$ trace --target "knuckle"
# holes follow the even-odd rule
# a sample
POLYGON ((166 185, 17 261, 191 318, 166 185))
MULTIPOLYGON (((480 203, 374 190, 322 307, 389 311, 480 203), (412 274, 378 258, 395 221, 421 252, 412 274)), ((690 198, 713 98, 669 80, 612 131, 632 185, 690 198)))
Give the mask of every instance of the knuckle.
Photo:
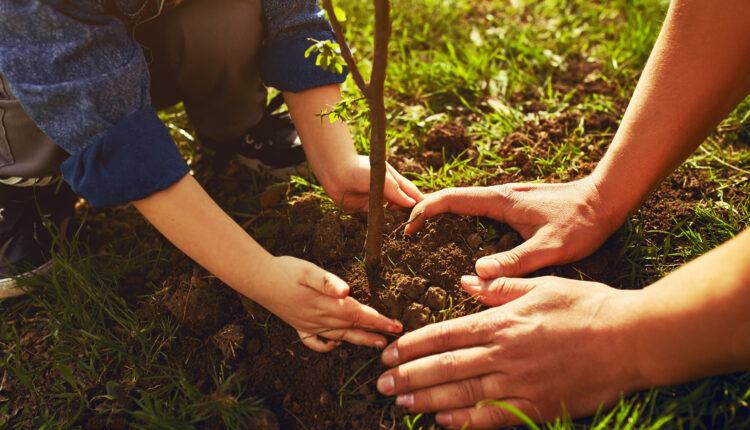
POLYGON ((505 270, 504 271, 510 275, 514 275, 519 273, 521 268, 521 257, 517 251, 513 250, 509 250, 501 255, 498 259, 505 270))
POLYGON ((439 357, 439 367, 446 380, 452 380, 455 376, 457 372, 458 366, 458 361, 453 351, 447 351, 449 352, 442 353, 439 357))
POLYGON ((311 266, 307 264, 305 264, 301 266, 300 274, 303 280, 306 280, 311 278, 313 274, 313 270, 311 266))
POLYGON ((501 199, 509 199, 513 196, 514 191, 510 185, 511 184, 501 184, 491 187, 489 190, 494 198, 501 199))
POLYGON ((485 406, 485 412, 487 415, 488 421, 493 425, 501 425, 508 422, 508 412, 506 409, 499 406, 491 405, 485 406))
POLYGON ((349 320, 352 327, 361 327, 362 325, 362 317, 361 312, 357 309, 352 309, 349 313, 349 320))
POLYGON ((507 291, 509 287, 509 283, 508 278, 504 277, 500 277, 493 280, 490 286, 491 290, 496 293, 501 294, 507 291))
POLYGON ((476 387, 474 384, 473 380, 464 380, 459 382, 457 386, 457 396, 462 404, 473 404, 481 400, 483 400, 478 395, 476 387))
POLYGON ((408 367, 400 368, 400 371, 394 373, 395 386, 400 390, 411 390, 414 385, 415 379, 415 375, 408 367))
POLYGON ((435 344, 439 351, 444 351, 450 349, 452 342, 452 338, 454 334, 454 330, 450 326, 449 324, 435 324, 436 334, 434 340, 435 344))

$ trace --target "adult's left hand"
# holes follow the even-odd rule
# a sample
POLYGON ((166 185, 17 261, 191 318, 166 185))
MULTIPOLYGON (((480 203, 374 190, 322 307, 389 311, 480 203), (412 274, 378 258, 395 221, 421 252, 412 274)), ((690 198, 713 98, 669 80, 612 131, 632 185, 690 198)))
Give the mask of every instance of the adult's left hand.
POLYGON ((635 306, 639 291, 617 290, 602 284, 553 277, 481 279, 468 275, 462 281, 464 288, 494 308, 475 314, 427 326, 403 336, 385 349, 381 357, 385 364, 396 366, 379 377, 377 387, 384 395, 398 395, 396 403, 414 412, 439 412, 436 417, 438 424, 451 428, 491 428, 519 424, 521 420, 507 409, 491 405, 475 408, 478 402, 490 399, 500 400, 514 406, 536 421, 547 421, 566 414, 576 417, 591 415, 601 406, 613 405, 623 394, 650 386, 642 375, 634 355, 639 352, 633 347, 637 335, 635 306))

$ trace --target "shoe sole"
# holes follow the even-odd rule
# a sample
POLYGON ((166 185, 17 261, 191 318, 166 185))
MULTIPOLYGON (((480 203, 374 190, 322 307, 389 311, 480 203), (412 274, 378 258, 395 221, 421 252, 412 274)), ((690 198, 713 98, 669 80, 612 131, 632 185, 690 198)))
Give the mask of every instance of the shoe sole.
POLYGON ((297 165, 284 168, 275 168, 264 163, 257 159, 248 158, 242 155, 238 154, 234 157, 238 162, 257 172, 271 177, 278 180, 287 181, 293 176, 299 176, 304 178, 309 177, 309 170, 307 161, 297 165))
MULTIPOLYGON (((50 259, 50 260, 31 271, 13 277, 0 279, 0 300, 21 296, 26 294, 26 291, 18 286, 18 280, 49 273, 53 266, 54 260, 50 259)), ((60 222, 60 234, 66 234, 71 217, 67 217, 60 222)))
POLYGON ((0 279, 0 300, 10 298, 21 296, 26 294, 26 290, 22 289, 17 285, 17 281, 20 279, 28 278, 36 275, 47 274, 52 268, 54 261, 50 260, 33 270, 11 278, 0 279))

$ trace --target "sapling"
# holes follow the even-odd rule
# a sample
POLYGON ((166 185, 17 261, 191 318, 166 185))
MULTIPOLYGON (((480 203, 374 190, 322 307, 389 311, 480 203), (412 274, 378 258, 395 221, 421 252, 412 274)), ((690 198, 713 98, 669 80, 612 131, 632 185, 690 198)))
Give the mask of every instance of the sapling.
POLYGON ((369 160, 371 168, 367 234, 365 249, 365 264, 371 268, 379 265, 382 242, 382 234, 384 226, 384 187, 386 171, 386 116, 384 102, 384 88, 386 72, 388 48, 391 30, 390 9, 390 0, 373 0, 375 12, 374 56, 372 70, 369 82, 365 81, 348 46, 340 23, 336 16, 335 9, 331 0, 323 0, 323 6, 326 11, 334 31, 338 44, 333 44, 328 41, 318 42, 309 49, 306 55, 314 51, 318 52, 317 64, 325 68, 330 68, 341 73, 343 69, 340 58, 342 57, 351 74, 356 85, 366 100, 370 110, 370 119, 371 127, 369 160))

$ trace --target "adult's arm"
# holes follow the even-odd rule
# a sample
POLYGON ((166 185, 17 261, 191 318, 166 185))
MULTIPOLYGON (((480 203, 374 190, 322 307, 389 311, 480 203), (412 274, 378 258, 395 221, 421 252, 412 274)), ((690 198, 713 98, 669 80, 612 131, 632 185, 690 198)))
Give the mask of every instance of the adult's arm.
POLYGON ((655 186, 697 147, 728 112, 750 92, 750 17, 745 0, 700 1, 676 0, 671 5, 664 25, 611 146, 591 175, 581 180, 565 184, 506 184, 494 187, 448 189, 430 195, 412 210, 414 222, 407 226, 407 234, 421 229, 425 218, 444 212, 490 216, 515 227, 526 241, 512 250, 480 259, 475 268, 481 277, 519 276, 548 265, 567 263, 587 256, 601 245, 641 203, 655 186))
POLYGON ((750 301, 750 231, 745 231, 734 239, 691 262, 643 290, 617 290, 603 284, 552 277, 530 278, 500 278, 490 281, 468 276, 463 280, 464 288, 494 308, 472 315, 428 326, 403 336, 383 351, 383 362, 396 367, 383 374, 378 381, 378 389, 386 395, 398 395, 396 402, 414 412, 438 412, 436 422, 450 428, 492 428, 520 423, 518 417, 498 406, 474 407, 480 401, 494 399, 509 403, 536 421, 552 420, 567 413, 574 417, 590 416, 601 406, 607 407, 616 403, 622 395, 653 386, 672 385, 707 376, 750 369, 750 320, 746 316, 750 301))

